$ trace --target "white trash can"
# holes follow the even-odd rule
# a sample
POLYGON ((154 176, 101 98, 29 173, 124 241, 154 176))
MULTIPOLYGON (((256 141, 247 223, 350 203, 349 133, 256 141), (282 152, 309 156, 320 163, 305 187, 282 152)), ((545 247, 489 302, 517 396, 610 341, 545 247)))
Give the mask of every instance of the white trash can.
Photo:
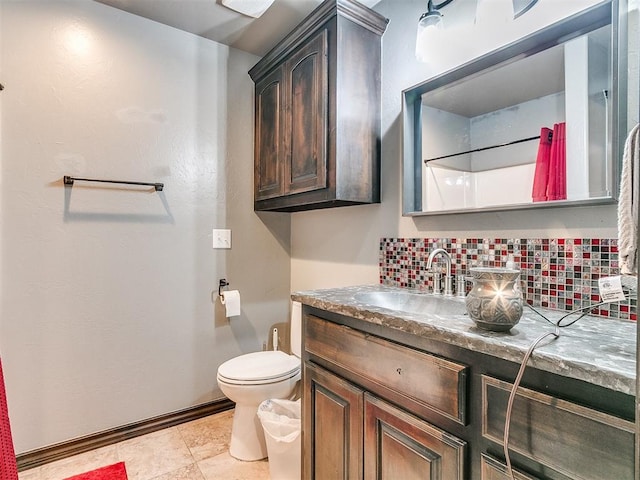
POLYGON ((271 480, 299 480, 301 476, 301 400, 294 401, 278 399, 269 399, 261 403, 257 413, 264 430, 267 449, 270 475, 271 480))

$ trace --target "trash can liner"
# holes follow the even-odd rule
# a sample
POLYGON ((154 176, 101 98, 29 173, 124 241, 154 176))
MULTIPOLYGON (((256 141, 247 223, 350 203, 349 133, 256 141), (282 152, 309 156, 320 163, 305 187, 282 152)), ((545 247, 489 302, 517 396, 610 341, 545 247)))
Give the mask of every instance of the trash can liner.
POLYGON ((269 461, 270 479, 275 480, 299 480, 301 476, 301 400, 296 401, 276 399, 269 399, 261 403, 257 413, 264 431, 269 461))
POLYGON ((289 443, 294 441, 301 434, 301 405, 300 400, 294 401, 275 399, 270 399, 262 402, 258 410, 258 416, 266 433, 268 433, 275 441, 289 443))

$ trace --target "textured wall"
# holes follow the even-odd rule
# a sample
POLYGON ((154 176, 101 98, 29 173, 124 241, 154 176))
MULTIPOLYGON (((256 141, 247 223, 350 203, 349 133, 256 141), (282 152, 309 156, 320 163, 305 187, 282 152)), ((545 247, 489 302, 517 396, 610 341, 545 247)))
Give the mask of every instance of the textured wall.
POLYGON ((253 85, 246 72, 258 58, 88 0, 0 2, 2 96, 0 339, 14 437, 17 453, 222 398, 216 383, 216 367, 231 356, 261 348, 271 325, 288 317, 290 221, 287 215, 256 216, 252 209, 252 171, 253 85), (223 276, 242 292, 243 314, 230 322, 214 315, 211 293, 223 276), (63 188, 62 175, 165 182, 165 191, 79 183, 72 188, 63 188), (233 249, 211 250, 212 228, 232 228, 233 249))

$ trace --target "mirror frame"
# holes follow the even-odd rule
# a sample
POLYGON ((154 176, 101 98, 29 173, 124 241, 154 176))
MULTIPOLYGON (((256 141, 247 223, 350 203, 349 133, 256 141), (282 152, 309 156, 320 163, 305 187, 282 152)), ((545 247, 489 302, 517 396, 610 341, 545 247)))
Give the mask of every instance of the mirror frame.
POLYGON ((402 92, 403 157, 402 194, 403 216, 420 216, 497 211, 565 207, 616 203, 618 194, 619 173, 627 123, 627 92, 625 75, 627 71, 627 0, 609 0, 571 16, 450 70, 407 89, 402 92), (435 211, 423 211, 422 200, 422 174, 423 162, 421 157, 422 131, 421 125, 422 105, 421 98, 424 93, 450 84, 492 68, 522 59, 609 24, 611 25, 611 70, 612 74, 611 173, 614 180, 610 197, 604 198, 490 206, 486 207, 435 211), (619 45, 625 45, 622 53, 619 45))

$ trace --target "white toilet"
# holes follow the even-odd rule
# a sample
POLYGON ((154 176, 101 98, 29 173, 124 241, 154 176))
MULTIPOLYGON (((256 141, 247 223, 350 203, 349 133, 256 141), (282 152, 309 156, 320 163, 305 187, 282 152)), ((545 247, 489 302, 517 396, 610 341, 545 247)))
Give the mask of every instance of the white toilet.
POLYGON ((239 356, 226 361, 218 368, 217 377, 218 385, 227 398, 236 403, 233 421, 229 454, 235 458, 246 461, 260 460, 268 456, 263 429, 257 414, 258 407, 265 400, 273 398, 290 399, 295 393, 297 384, 301 377, 301 303, 293 302, 292 308, 290 336, 292 356, 280 351, 260 351, 239 356))

